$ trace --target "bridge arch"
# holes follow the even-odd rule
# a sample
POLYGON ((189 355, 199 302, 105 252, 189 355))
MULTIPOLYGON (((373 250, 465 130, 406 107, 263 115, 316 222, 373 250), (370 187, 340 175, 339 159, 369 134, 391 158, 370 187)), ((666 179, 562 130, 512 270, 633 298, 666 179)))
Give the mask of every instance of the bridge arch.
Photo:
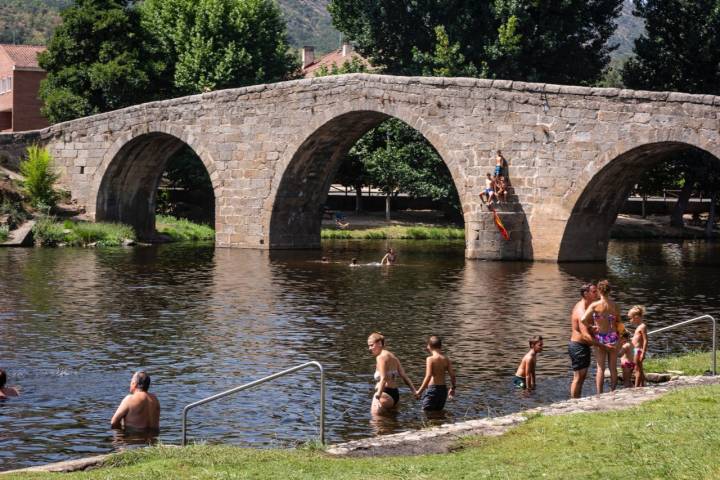
POLYGON ((605 261, 611 229, 616 220, 619 211, 634 186, 645 171, 684 152, 703 152, 710 155, 720 162, 720 146, 706 142, 702 138, 685 135, 667 135, 663 140, 645 143, 623 151, 619 146, 607 152, 599 159, 597 168, 586 172, 578 179, 578 184, 585 186, 566 201, 564 206, 569 213, 559 246, 558 261, 605 261))
POLYGON ((162 125, 147 125, 143 128, 135 128, 116 140, 106 153, 95 177, 92 191, 96 192, 94 211, 96 221, 122 222, 133 226, 140 239, 153 239, 155 232, 156 193, 161 178, 171 157, 186 146, 192 149, 204 165, 211 179, 216 206, 219 196, 220 184, 213 160, 206 148, 181 129, 162 125))
POLYGON ((265 207, 270 214, 266 228, 270 248, 316 248, 320 247, 321 209, 325 201, 331 184, 346 154, 363 135, 388 119, 395 118, 402 121, 422 134, 443 160, 449 171, 458 194, 463 212, 469 212, 464 176, 455 157, 451 155, 443 139, 418 117, 405 112, 364 109, 343 111, 323 116, 323 121, 317 121, 306 130, 311 132, 296 146, 289 150, 288 158, 281 162, 276 172, 272 190, 265 207))

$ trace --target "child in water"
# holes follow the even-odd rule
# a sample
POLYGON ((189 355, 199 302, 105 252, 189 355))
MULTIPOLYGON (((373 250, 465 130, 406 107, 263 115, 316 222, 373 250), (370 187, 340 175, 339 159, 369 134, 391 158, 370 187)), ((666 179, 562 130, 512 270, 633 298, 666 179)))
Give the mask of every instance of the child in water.
POLYGON ((628 312, 628 317, 633 325, 636 327, 632 339, 632 343, 634 350, 635 376, 635 387, 641 387, 645 386, 645 380, 643 364, 647 350, 648 340, 646 323, 645 325, 644 318, 646 311, 645 306, 636 305, 631 308, 628 312))
POLYGON ((426 373, 420 388, 414 393, 418 400, 422 394, 422 408, 426 411, 439 411, 444 408, 447 398, 453 398, 455 394, 456 382, 456 377, 450 360, 442 351, 442 342, 440 337, 433 335, 427 340, 426 349, 431 355, 426 358, 426 373), (450 377, 451 385, 449 392, 446 385, 445 378, 446 371, 450 377))
POLYGON ((636 366, 634 359, 634 350, 629 332, 625 331, 622 334, 622 344, 618 353, 621 355, 621 365, 623 372, 623 383, 626 388, 632 387, 631 377, 634 370, 635 370, 636 366))
POLYGON ((543 351, 543 341, 542 336, 535 336, 529 339, 530 350, 524 355, 513 379, 514 386, 518 388, 529 389, 534 389, 536 385, 535 370, 537 354, 543 351))

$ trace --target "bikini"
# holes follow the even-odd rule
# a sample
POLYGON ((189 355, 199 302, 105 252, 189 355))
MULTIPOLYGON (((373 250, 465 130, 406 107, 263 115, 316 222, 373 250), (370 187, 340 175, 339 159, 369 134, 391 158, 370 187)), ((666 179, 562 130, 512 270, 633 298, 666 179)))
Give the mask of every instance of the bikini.
MULTIPOLYGON (((614 314, 606 314, 606 319, 609 325, 609 329, 607 333, 601 333, 599 332, 594 334, 594 337, 598 343, 605 345, 611 345, 615 344, 619 341, 619 337, 615 329, 615 322, 616 320, 614 314)), ((593 321, 597 327, 597 319, 603 315, 593 311, 593 321)))
MULTIPOLYGON (((394 401, 393 406, 395 406, 399 401, 399 389, 397 388, 384 387, 383 392, 389 395, 394 401)), ((386 377, 396 382, 399 377, 399 373, 398 370, 390 370, 386 373, 386 377)), ((380 373, 376 370, 374 374, 374 380, 379 382, 380 378, 380 373)))

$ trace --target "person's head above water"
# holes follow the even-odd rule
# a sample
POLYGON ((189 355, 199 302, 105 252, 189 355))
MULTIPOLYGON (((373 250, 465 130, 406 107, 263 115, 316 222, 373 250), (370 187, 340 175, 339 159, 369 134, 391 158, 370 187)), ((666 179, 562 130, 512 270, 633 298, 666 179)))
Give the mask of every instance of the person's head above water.
POLYGON ((440 350, 442 347, 442 341, 440 337, 436 335, 433 335, 428 338, 427 344, 427 348, 430 350, 440 350))
POLYGON ((588 299, 592 299, 596 295, 597 291, 597 285, 595 281, 591 281, 582 285, 580 288, 581 297, 588 299))
POLYGON ((131 389, 135 388, 136 389, 145 392, 149 390, 151 380, 149 375, 143 371, 137 371, 133 376, 131 382, 131 389))
POLYGON ((357 258, 352 258, 351 260, 351 264, 356 265, 357 263, 357 258))
POLYGON ((7 381, 7 377, 6 372, 2 369, 0 369, 0 389, 4 388, 7 381))

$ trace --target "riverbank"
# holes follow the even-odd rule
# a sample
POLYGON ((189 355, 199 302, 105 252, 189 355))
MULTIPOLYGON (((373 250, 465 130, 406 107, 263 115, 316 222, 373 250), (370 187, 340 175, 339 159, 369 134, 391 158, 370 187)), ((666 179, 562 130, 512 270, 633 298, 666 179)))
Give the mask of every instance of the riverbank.
MULTIPOLYGON (((256 450, 225 446, 198 445, 181 449, 165 446, 130 451, 109 457, 98 470, 67 474, 63 478, 117 479, 122 478, 223 478, 364 479, 369 477, 414 479, 419 478, 524 478, 533 477, 568 478, 716 478, 720 473, 720 464, 715 451, 720 442, 720 432, 716 427, 720 414, 720 379, 713 377, 693 377, 676 380, 660 387, 622 390, 598 396, 563 402, 492 420, 477 420, 475 428, 458 429, 442 436, 434 435, 441 427, 415 432, 427 436, 425 446, 445 445, 444 453, 436 455, 398 456, 391 459, 373 456, 378 453, 393 453, 390 444, 404 444, 397 438, 406 434, 373 438, 386 443, 379 452, 370 445, 361 450, 363 458, 347 457, 348 451, 339 457, 312 446, 295 450, 256 450), (479 431, 482 422, 496 422, 496 428, 479 431)), ((29 473, 24 475, 10 474, 5 478, 57 478, 53 473, 29 473)), ((425 449, 423 453, 439 450, 425 449)))
POLYGON ((638 215, 619 214, 615 223, 612 227, 610 234, 610 238, 619 240, 630 239, 638 240, 645 239, 706 239, 704 227, 690 225, 691 219, 690 215, 685 215, 685 225, 683 228, 671 227, 669 216, 656 215, 648 216, 645 219, 638 215))

